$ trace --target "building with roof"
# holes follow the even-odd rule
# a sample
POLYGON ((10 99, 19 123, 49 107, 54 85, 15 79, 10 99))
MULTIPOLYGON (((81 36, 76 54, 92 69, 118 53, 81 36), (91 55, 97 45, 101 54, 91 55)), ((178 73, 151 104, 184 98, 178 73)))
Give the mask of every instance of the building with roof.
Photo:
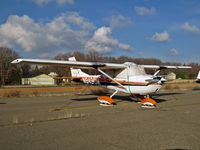
POLYGON ((55 74, 54 73, 52 77, 51 74, 52 76, 52 72, 50 75, 42 74, 34 77, 28 78, 22 78, 22 85, 39 85, 37 86, 42 85, 50 85, 48 86, 52 85, 56 85, 56 80, 53 78, 57 75, 55 74))

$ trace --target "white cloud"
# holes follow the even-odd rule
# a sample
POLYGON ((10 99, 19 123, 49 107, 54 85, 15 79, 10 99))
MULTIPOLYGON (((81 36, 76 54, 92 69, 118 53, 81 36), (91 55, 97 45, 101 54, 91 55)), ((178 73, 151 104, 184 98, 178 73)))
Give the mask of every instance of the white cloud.
POLYGON ((116 48, 123 50, 132 50, 131 46, 127 44, 121 43, 116 39, 111 36, 111 29, 106 27, 101 27, 95 31, 96 28, 94 24, 88 21, 83 17, 76 12, 68 12, 62 14, 59 16, 48 22, 39 22, 34 20, 26 15, 21 16, 15 15, 9 16, 6 22, 0 25, 0 46, 10 47, 14 49, 22 50, 22 51, 33 54, 33 53, 40 56, 48 56, 46 55, 52 56, 59 52, 63 51, 82 50, 92 50, 100 52, 111 52, 116 48))
POLYGON ((73 4, 74 2, 74 0, 54 0, 58 2, 57 3, 61 5, 64 4, 73 4))
POLYGON ((42 54, 54 52, 61 50, 75 50, 84 49, 85 44, 92 35, 93 30, 95 27, 93 24, 87 21, 77 13, 65 13, 55 18, 51 21, 46 23, 37 22, 32 19, 28 16, 24 15, 25 16, 19 16, 15 15, 9 16, 8 20, 3 24, 0 25, 0 46, 7 46, 13 48, 17 48, 27 52, 34 52, 42 54), (73 23, 70 17, 71 14, 73 19, 78 21, 73 23), (75 23, 76 27, 74 29, 73 27, 75 23))
POLYGON ((173 56, 177 56, 179 53, 177 49, 173 48, 169 50, 170 55, 173 56))
POLYGON ((108 18, 110 25, 111 28, 116 28, 125 27, 131 24, 132 22, 130 18, 125 17, 121 15, 113 15, 115 16, 110 16, 112 17, 108 18))
POLYGON ((169 33, 165 31, 165 32, 160 33, 156 32, 151 38, 153 40, 159 42, 164 42, 169 41, 170 37, 169 33))
POLYGON ((52 3, 56 3, 60 5, 71 4, 75 3, 74 2, 74 0, 35 0, 35 3, 40 6, 47 5, 45 4, 52 3))
POLYGON ((111 28, 107 27, 102 27, 98 29, 97 29, 94 34, 92 38, 88 41, 85 47, 86 49, 90 51, 94 51, 102 53, 106 53, 110 52, 114 49, 117 48, 122 50, 126 50, 129 51, 133 49, 130 45, 121 43, 117 40, 112 37, 111 36, 111 28))
POLYGON ((199 33, 200 31, 200 29, 194 25, 191 25, 187 22, 183 24, 181 28, 186 32, 197 33, 199 33))
POLYGON ((80 26, 81 28, 88 29, 95 29, 96 27, 92 24, 94 23, 89 22, 84 18, 81 16, 76 12, 69 12, 65 14, 67 21, 67 22, 80 26))
POLYGON ((147 16, 152 15, 156 13, 156 9, 152 7, 150 8, 145 7, 141 6, 136 6, 134 7, 137 14, 141 16, 147 16))

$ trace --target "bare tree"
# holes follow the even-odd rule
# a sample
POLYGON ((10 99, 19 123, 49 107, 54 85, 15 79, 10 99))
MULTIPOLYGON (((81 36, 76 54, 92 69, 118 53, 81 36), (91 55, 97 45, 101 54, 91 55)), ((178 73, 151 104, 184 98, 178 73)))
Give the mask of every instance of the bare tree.
POLYGON ((17 58, 19 58, 19 56, 16 52, 9 48, 4 47, 0 47, 0 83, 1 85, 5 85, 6 83, 10 83, 19 81, 20 77, 20 69, 15 66, 14 67, 11 63, 11 61, 17 58))

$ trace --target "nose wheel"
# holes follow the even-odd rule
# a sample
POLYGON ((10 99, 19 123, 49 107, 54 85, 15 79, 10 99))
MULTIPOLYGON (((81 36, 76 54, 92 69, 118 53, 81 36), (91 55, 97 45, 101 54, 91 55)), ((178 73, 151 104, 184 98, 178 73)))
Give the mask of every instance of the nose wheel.
POLYGON ((141 95, 132 95, 134 94, 130 95, 130 98, 136 102, 141 103, 141 107, 146 108, 156 108, 156 106, 157 102, 151 98, 150 99, 149 95, 145 96, 141 95))

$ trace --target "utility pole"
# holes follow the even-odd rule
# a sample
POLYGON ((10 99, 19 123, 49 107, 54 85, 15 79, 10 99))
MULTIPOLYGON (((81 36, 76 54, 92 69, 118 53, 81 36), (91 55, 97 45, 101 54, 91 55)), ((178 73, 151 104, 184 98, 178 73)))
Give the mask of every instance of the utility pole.
POLYGON ((4 69, 2 60, 0 60, 0 71, 1 83, 0 81, 1 86, 5 84, 4 73, 4 69))

